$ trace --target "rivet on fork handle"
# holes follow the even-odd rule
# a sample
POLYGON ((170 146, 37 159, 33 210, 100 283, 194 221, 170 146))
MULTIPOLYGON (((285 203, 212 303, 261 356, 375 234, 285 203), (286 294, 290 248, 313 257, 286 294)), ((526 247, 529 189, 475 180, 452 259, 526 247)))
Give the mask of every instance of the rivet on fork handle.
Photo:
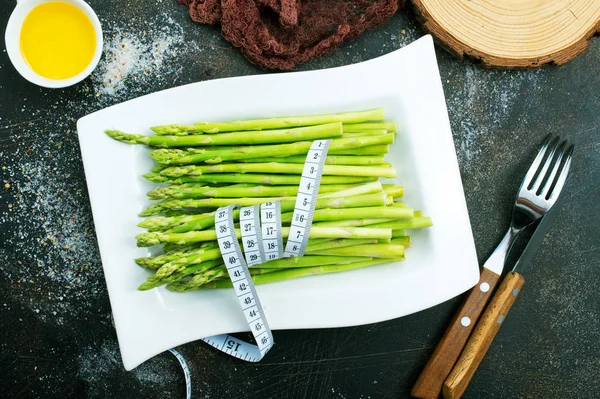
POLYGON ((444 382, 459 358, 473 330, 492 294, 500 276, 484 267, 480 279, 476 286, 471 290, 452 320, 435 350, 411 391, 411 396, 422 399, 436 399, 441 395, 444 382))
POLYGON ((444 399, 459 399, 464 393, 469 383, 502 324, 505 320, 508 313, 524 283, 524 278, 519 274, 511 271, 503 280, 474 331, 472 336, 464 349, 464 351, 454 368, 444 383, 443 392, 444 399))

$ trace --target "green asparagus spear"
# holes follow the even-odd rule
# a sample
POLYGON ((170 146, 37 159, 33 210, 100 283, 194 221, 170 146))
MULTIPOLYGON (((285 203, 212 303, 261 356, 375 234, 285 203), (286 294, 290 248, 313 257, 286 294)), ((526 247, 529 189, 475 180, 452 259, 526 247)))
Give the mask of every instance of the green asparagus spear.
POLYGON ((311 267, 320 265, 341 264, 346 264, 364 261, 364 257, 356 256, 357 257, 347 256, 333 256, 305 255, 307 256, 276 259, 254 267, 265 269, 283 269, 294 268, 311 267))
MULTIPOLYGON (((361 155, 374 155, 385 154, 389 153, 389 145, 371 145, 373 146, 363 147, 359 150, 361 155)), ((327 154, 336 155, 353 155, 353 156, 357 155, 357 151, 353 149, 354 150, 342 150, 331 152, 330 150, 327 154)), ((386 135, 382 137, 387 137, 386 135)))
MULTIPOLYGON (((166 200, 151 206, 142 212, 139 216, 152 216, 157 215, 169 209, 190 208, 216 208, 231 205, 249 206, 277 200, 281 200, 281 212, 288 212, 294 209, 296 200, 295 197, 283 197, 279 198, 265 197, 254 198, 253 197, 235 199, 229 198, 212 198, 196 199, 166 200)), ((385 206, 387 203, 387 198, 384 194, 378 193, 373 194, 359 195, 340 198, 321 198, 317 199, 316 207, 320 209, 325 207, 334 208, 366 207, 373 206, 385 206)))
POLYGON ((317 251, 311 252, 312 254, 319 255, 344 256, 363 256, 373 258, 388 258, 392 259, 404 257, 404 246, 396 244, 371 244, 369 245, 359 245, 336 248, 324 249, 317 251))
POLYGON ((173 261, 161 265, 156 272, 156 278, 162 279, 185 270, 188 266, 218 259, 221 259, 221 253, 219 248, 213 248, 215 249, 210 249, 200 254, 194 254, 186 255, 173 261))
MULTIPOLYGON (((326 157, 325 164, 332 165, 380 165, 385 164, 384 157, 383 155, 369 156, 338 156, 334 155, 326 157)), ((243 162, 250 163, 261 163, 276 162, 283 163, 304 164, 306 160, 306 156, 291 156, 287 157, 274 157, 260 158, 244 159, 243 162)))
MULTIPOLYGON (((166 288, 175 292, 183 292, 194 291, 200 289, 202 285, 219 278, 228 278, 228 273, 227 268, 223 265, 216 268, 200 273, 195 274, 191 279, 185 280, 181 279, 170 283, 166 288)), ((264 274, 278 271, 278 269, 265 269, 251 268, 249 271, 251 276, 260 274, 264 274)))
MULTIPOLYGON (((308 151, 313 143, 312 141, 301 141, 292 143, 271 145, 204 148, 190 148, 186 150, 178 149, 162 149, 156 150, 150 153, 151 157, 160 164, 193 164, 205 162, 208 163, 220 163, 226 161, 239 160, 243 160, 260 157, 281 157, 297 155, 306 155, 308 151)), ((330 146, 328 153, 334 154, 338 151, 346 151, 351 150, 355 152, 360 148, 370 148, 394 143, 394 135, 385 135, 387 136, 367 137, 356 137, 336 139, 332 140, 330 146)))
POLYGON ((185 257, 190 256, 200 255, 205 253, 205 248, 196 248, 189 250, 180 250, 169 253, 167 253, 153 257, 146 257, 136 258, 135 260, 137 264, 145 268, 152 269, 158 269, 166 263, 174 262, 185 257))
MULTIPOLYGON (((317 224, 323 227, 328 226, 337 226, 339 222, 355 219, 362 217, 373 217, 371 224, 393 221, 399 219, 412 218, 414 214, 412 208, 384 207, 371 206, 373 207, 344 208, 338 209, 327 208, 323 209, 316 208, 313 218, 313 222, 332 221, 328 224, 324 223, 317 224)), ((155 217, 147 219, 138 224, 139 227, 146 228, 150 231, 168 231, 172 233, 182 233, 197 230, 202 230, 214 226, 214 212, 202 214, 171 217, 155 217)), ((294 212, 287 212, 282 214, 282 223, 290 223, 294 212)), ((234 210, 233 215, 234 221, 239 220, 239 210, 234 210)), ((319 201, 316 206, 326 204, 326 201, 319 201)), ((348 225, 342 227, 353 227, 348 225)))
POLYGON ((138 291, 144 291, 177 281, 192 275, 201 273, 214 267, 221 266, 223 263, 221 259, 215 259, 186 267, 181 271, 163 278, 157 277, 156 274, 149 276, 146 281, 138 287, 138 291))
MULTIPOLYGON (((356 262, 345 265, 330 265, 311 267, 288 269, 262 275, 251 276, 255 285, 265 284, 287 280, 302 277, 347 271, 395 261, 403 260, 403 258, 397 259, 374 259, 361 262, 356 262)), ((230 280, 226 279, 221 279, 205 284, 200 287, 209 289, 216 288, 231 288, 232 284, 230 280)))
MULTIPOLYGON (((136 236, 138 247, 145 247, 163 243, 172 242, 183 244, 217 240, 216 231, 212 230, 192 231, 185 233, 152 232, 142 233, 136 236)), ((346 227, 342 228, 332 227, 321 227, 313 226, 310 231, 310 237, 317 238, 345 238, 368 239, 388 239, 392 238, 392 230, 388 228, 362 228, 346 227)), ((285 238, 289 235, 290 227, 282 227, 282 236, 285 238)), ((240 229, 236 229, 236 237, 241 237, 240 229)), ((212 250, 209 250, 198 256, 204 256, 212 250)))
MULTIPOLYGON (((344 226, 353 227, 364 226, 390 228, 397 233, 393 234, 393 237, 403 236, 404 234, 403 229, 416 229, 429 227, 433 225, 431 218, 418 215, 416 211, 413 218, 407 218, 383 221, 380 219, 375 219, 371 218, 367 219, 353 219, 338 221, 313 223, 313 226, 322 227, 340 227, 344 226)), ((396 208, 400 210, 404 208, 396 208)), ((394 210, 394 207, 389 208, 394 210)))
POLYGON ((406 248, 410 248, 412 245, 410 236, 406 236, 402 235, 392 239, 390 243, 392 244, 404 246, 402 247, 406 248))
MULTIPOLYGON (((205 253, 197 250, 201 247, 197 244, 177 245, 176 250, 156 256, 150 257, 137 258, 135 262, 144 267, 157 270, 161 268, 164 264, 172 262, 191 256, 204 254, 205 253)), ((351 239, 319 238, 313 238, 308 241, 309 248, 332 248, 336 247, 370 243, 378 243, 378 240, 374 239, 365 240, 351 239), (333 244, 319 247, 316 245, 324 245, 330 242, 333 244)), ((218 247, 217 241, 203 243, 209 245, 203 245, 204 250, 219 248, 218 247)), ((194 260, 196 258, 186 258, 194 260)), ((157 280, 154 276, 152 279, 157 280)))
MULTIPOLYGON (((195 176, 187 176, 176 178, 171 178, 155 173, 149 173, 142 176, 151 181, 157 183, 181 184, 190 183, 205 183, 212 184, 235 183, 253 183, 265 185, 299 185, 301 176, 297 175, 259 174, 244 174, 240 173, 226 174, 214 174, 195 176)), ((321 185, 343 184, 356 184, 376 181, 377 177, 367 176, 369 177, 345 176, 322 176, 321 181, 321 185)))
POLYGON ((424 228, 429 227, 433 225, 431 218, 427 217, 420 216, 416 216, 413 218, 399 220, 391 222, 386 222, 374 225, 374 226, 381 227, 396 229, 413 229, 424 228))
POLYGON ((198 248, 204 248, 212 243, 206 242, 204 243, 196 243, 183 245, 179 245, 171 243, 165 244, 163 247, 163 251, 165 254, 168 253, 194 250, 198 248))
MULTIPOLYGON (((384 219, 405 219, 412 218, 414 214, 413 208, 379 207, 358 207, 354 208, 333 209, 329 208, 315 210, 312 222, 337 221, 363 218, 384 219)), ((282 214, 282 222, 291 222, 293 213, 292 212, 282 214)))
POLYGON ((342 136, 342 127, 341 122, 321 125, 296 128, 264 131, 259 133, 253 132, 235 132, 211 135, 173 136, 147 136, 136 134, 129 134, 115 130, 107 130, 106 134, 116 140, 131 144, 144 144, 159 147, 191 147, 219 145, 256 144, 284 143, 322 139, 337 137, 342 136))
POLYGON ((314 243, 315 239, 307 245, 305 253, 308 254, 317 253, 318 251, 331 249, 336 248, 348 247, 358 245, 377 244, 379 240, 369 240, 347 239, 334 239, 329 241, 321 242, 314 243))
POLYGON ((402 197, 404 193, 404 189, 403 186, 389 185, 385 185, 384 190, 385 191, 387 195, 391 195, 394 198, 398 198, 402 197))
MULTIPOLYGON (((189 200, 183 199, 171 199, 153 205, 140 214, 140 216, 151 216, 162 212, 166 209, 181 208, 211 208, 238 204, 242 206, 248 206, 270 201, 281 200, 289 208, 293 200, 295 205, 295 197, 245 197, 238 200, 227 198, 215 198, 193 199, 189 200)), ((383 192, 383 185, 378 181, 360 185, 356 185, 349 188, 333 192, 328 192, 318 195, 318 199, 327 198, 339 198, 383 192)), ((369 204, 374 203, 370 199, 369 204)), ((287 208, 282 207, 282 211, 287 208)), ((322 204, 327 203, 322 201, 322 204)))
MULTIPOLYGON (((303 171, 304 165, 298 164, 289 164, 272 162, 270 163, 243 163, 221 164, 201 166, 193 165, 174 167, 169 167, 159 172, 162 175, 168 177, 195 176, 216 173, 269 173, 292 174, 300 175, 303 171)), ((388 166, 358 166, 324 165, 322 175, 352 176, 370 176, 392 178, 396 176, 396 170, 388 166)))
MULTIPOLYGON (((348 257, 317 256, 302 258, 288 258, 270 262, 268 264, 269 268, 264 268, 267 264, 261 265, 261 268, 253 268, 249 269, 250 275, 255 276, 255 275, 271 273, 281 270, 292 268, 308 267, 325 264, 329 266, 336 265, 345 265, 357 262, 363 262, 368 259, 361 257, 354 258, 348 257)), ((182 280, 177 278, 185 273, 184 271, 162 279, 156 279, 147 284, 142 285, 144 289, 149 289, 165 283, 170 283, 167 289, 178 292, 185 292, 199 289, 202 285, 219 278, 228 277, 228 272, 225 266, 222 265, 200 273, 196 273, 190 280, 182 280)), ((185 270, 196 268, 193 266, 185 270)), ((208 263, 207 261, 201 265, 208 263)))
POLYGON ((219 267, 221 268, 212 269, 200 274, 194 276, 188 281, 178 281, 171 283, 167 285, 167 289, 171 291, 178 292, 186 292, 193 291, 199 289, 203 285, 207 283, 222 277, 226 277, 228 274, 226 267, 219 267))
MULTIPOLYGON (((181 198, 199 198, 208 197, 231 198, 254 197, 293 196, 298 194, 298 185, 280 186, 264 186, 242 187, 216 187, 204 186, 200 184, 183 184, 181 185, 175 185, 157 188, 151 191, 147 194, 150 199, 181 198)), ((328 193, 348 189, 357 185, 347 184, 349 185, 324 185, 319 188, 319 193, 328 193)))
POLYGON ((385 130, 394 133, 397 131, 397 127, 396 123, 392 122, 376 122, 374 123, 354 123, 350 124, 348 123, 344 123, 343 126, 344 133, 362 132, 372 130, 385 130))
POLYGON ((218 122, 214 123, 206 122, 200 122, 190 125, 175 124, 169 125, 157 126, 150 128, 158 135, 181 135, 238 131, 246 130, 248 131, 255 130, 276 129, 297 126, 306 126, 326 124, 334 122, 355 123, 360 123, 370 121, 380 121, 384 119, 384 112, 381 108, 358 112, 350 112, 334 114, 306 116, 270 118, 266 119, 246 120, 227 122, 218 122))
POLYGON ((328 227, 357 227, 366 226, 388 222, 392 222, 397 219, 377 219, 358 219, 342 220, 323 222, 318 222, 313 224, 313 226, 328 227))
POLYGON ((365 130, 367 131, 357 132, 349 132, 351 133, 344 132, 343 138, 347 138, 371 137, 377 136, 381 136, 386 135, 393 136, 393 133, 389 132, 386 130, 365 130))

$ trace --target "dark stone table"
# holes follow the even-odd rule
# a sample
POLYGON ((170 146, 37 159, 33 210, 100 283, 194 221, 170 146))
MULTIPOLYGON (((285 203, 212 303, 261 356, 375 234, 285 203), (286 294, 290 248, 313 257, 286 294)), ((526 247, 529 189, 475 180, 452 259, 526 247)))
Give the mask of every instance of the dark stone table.
MULTIPOLYGON (((30 85, 15 72, 3 47, 0 60, 0 388, 1 397, 54 398, 68 397, 183 398, 185 380, 174 357, 163 353, 128 373, 122 367, 94 231, 74 122, 89 112, 147 93, 187 83, 231 76, 267 73, 246 62, 239 52, 222 38, 217 28, 192 24, 184 7, 175 6, 174 1, 90 0, 102 21, 109 50, 93 77, 67 90, 47 90, 30 85), (118 46, 126 56, 115 57, 118 46)), ((528 282, 467 391, 465 398, 540 398, 544 399, 597 398, 600 394, 600 201, 600 42, 594 38, 588 50, 568 65, 531 71, 492 71, 437 51, 479 259, 483 263, 506 230, 514 194, 528 165, 546 133, 559 133, 571 139, 577 147, 563 206, 525 276, 528 282)), ((275 332, 277 344, 264 361, 254 366, 224 355, 197 341, 179 348, 190 363, 195 398, 231 398, 240 395, 259 398, 408 398, 411 387, 460 301, 459 297, 433 308, 398 320, 350 328, 275 332)), ((424 34, 410 12, 402 12, 385 25, 325 56, 301 66, 297 70, 319 69, 363 61, 393 51, 424 34)), ((0 27, 5 28, 14 1, 0 2, 0 27)))

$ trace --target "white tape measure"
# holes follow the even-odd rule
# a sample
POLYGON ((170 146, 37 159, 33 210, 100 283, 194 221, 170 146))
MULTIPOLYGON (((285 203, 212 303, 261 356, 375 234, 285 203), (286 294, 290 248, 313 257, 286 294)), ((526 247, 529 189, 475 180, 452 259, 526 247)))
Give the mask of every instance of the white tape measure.
MULTIPOLYGON (((314 215, 321 178, 329 146, 331 140, 318 140, 313 142, 307 156, 301 177, 288 240, 284 251, 282 236, 281 206, 279 201, 268 202, 240 209, 240 228, 245 259, 238 242, 232 214, 234 209, 240 207, 232 205, 218 209, 215 218, 215 226, 219 247, 239 302, 257 345, 251 344, 226 334, 202 338, 210 345, 232 356, 251 362, 259 362, 274 344, 273 335, 266 318, 247 265, 253 266, 284 257, 302 256, 306 249, 314 215)), ((186 383, 186 398, 191 399, 191 375, 186 361, 178 351, 170 349, 171 353, 177 358, 183 370, 186 383)))
MULTIPOLYGON (((288 240, 284 251, 282 236, 281 206, 279 201, 268 202, 258 205, 240 208, 240 229, 244 253, 242 253, 234 227, 233 210, 239 207, 232 205, 218 209, 215 216, 215 227, 219 247, 236 295, 257 345, 253 345, 227 334, 203 338, 208 344, 232 356, 251 362, 259 362, 274 344, 272 332, 268 324, 249 271, 248 266, 253 266, 284 257, 302 256, 305 252, 312 224, 322 174, 330 140, 318 140, 313 142, 307 156, 300 181, 288 240)), ((176 350, 171 350, 181 364, 186 377, 188 399, 191 394, 191 382, 188 368, 182 356, 176 350)))
POLYGON ((302 256, 305 252, 312 224, 322 173, 331 140, 315 140, 312 145, 307 155, 300 181, 288 239, 283 257, 293 257, 302 256))
POLYGON ((227 334, 204 338, 205 342, 222 351, 231 355, 250 362, 259 362, 273 345, 273 336, 268 324, 249 271, 247 266, 253 266, 284 257, 302 256, 307 246, 323 170, 330 140, 317 140, 312 144, 307 156, 300 181, 288 241, 283 251, 281 208, 279 200, 258 205, 240 208, 240 229, 245 258, 240 248, 234 227, 233 214, 234 205, 219 208, 215 215, 215 227, 222 256, 243 312, 257 345, 250 344, 227 334))
POLYGON ((242 207, 240 210, 240 227, 244 251, 246 258, 246 262, 249 267, 260 264, 265 263, 265 255, 263 245, 262 234, 260 226, 260 205, 253 205, 255 206, 242 207))
MULTIPOLYGON (((246 263, 237 239, 233 221, 232 212, 236 206, 231 205, 217 209, 215 217, 215 226, 218 244, 235 292, 243 312, 257 345, 250 344, 225 334, 206 338, 203 340, 216 348, 236 357, 247 361, 256 362, 262 359, 266 353, 273 345, 273 337, 264 314, 262 306, 259 300, 246 263)), ((258 241, 260 228, 255 224, 258 217, 258 207, 244 207, 240 212, 240 224, 242 231, 246 233, 245 240, 254 240, 254 245, 248 255, 253 254, 260 257, 262 243, 258 241), (243 221, 243 210, 250 210, 243 221)))
POLYGON ((178 351, 174 349, 170 349, 169 352, 170 352, 176 357, 180 364, 184 373, 185 380, 186 384, 186 399, 191 399, 191 374, 188 366, 186 361, 182 355, 178 351))
POLYGON ((265 256, 267 261, 283 258, 283 244, 281 230, 282 225, 281 218, 281 209, 279 201, 274 201, 261 204, 261 230, 263 241, 263 247, 265 256))

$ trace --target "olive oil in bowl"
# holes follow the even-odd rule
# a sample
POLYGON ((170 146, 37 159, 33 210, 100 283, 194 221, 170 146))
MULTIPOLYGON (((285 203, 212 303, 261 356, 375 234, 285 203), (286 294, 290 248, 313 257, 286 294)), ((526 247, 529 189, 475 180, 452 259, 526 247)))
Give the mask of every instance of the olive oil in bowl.
POLYGON ((70 3, 59 1, 49 1, 36 6, 28 13, 23 22, 20 33, 20 50, 25 61, 36 74, 49 79, 60 80, 71 78, 83 72, 91 63, 96 52, 97 43, 96 32, 91 20, 80 8, 70 3))

